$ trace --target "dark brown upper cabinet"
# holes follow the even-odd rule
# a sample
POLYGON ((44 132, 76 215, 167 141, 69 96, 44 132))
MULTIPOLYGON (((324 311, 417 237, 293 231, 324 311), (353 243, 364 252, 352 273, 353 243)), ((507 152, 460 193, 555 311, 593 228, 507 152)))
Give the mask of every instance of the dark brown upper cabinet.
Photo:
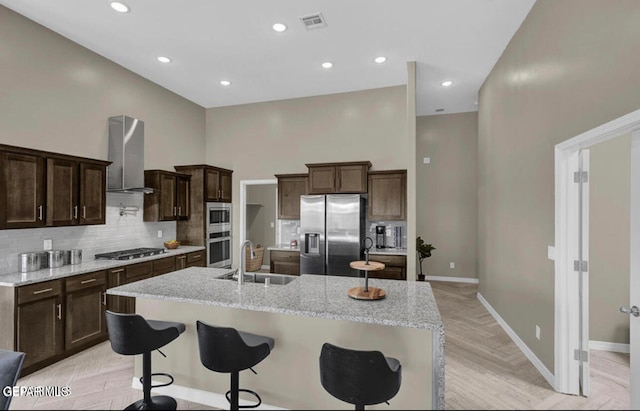
POLYGON ((368 173, 368 216, 370 220, 406 220, 406 199, 407 195, 406 190, 406 170, 387 170, 385 171, 376 171, 368 173))
POLYGON ((145 170, 145 186, 155 189, 153 193, 144 195, 144 208, 143 221, 158 221, 187 220, 189 216, 190 193, 189 192, 190 176, 174 172, 162 170, 145 170))
POLYGON ((308 183, 309 179, 308 174, 284 174, 275 176, 278 180, 278 219, 300 219, 300 196, 308 194, 308 183))
POLYGON ((366 161, 361 162, 328 163, 306 164, 309 171, 309 194, 351 193, 367 193, 367 185, 368 183, 367 174, 372 162, 366 161))
POLYGON ((84 158, 17 147, 0 145, 0 217, 0 228, 28 228, 32 227, 105 224, 106 196, 106 167, 111 162, 84 158))
POLYGON ((187 174, 192 176, 192 193, 197 194, 197 199, 201 198, 203 203, 208 202, 232 202, 232 175, 233 171, 226 169, 208 165, 200 164, 198 165, 183 165, 174 167, 177 172, 187 174))

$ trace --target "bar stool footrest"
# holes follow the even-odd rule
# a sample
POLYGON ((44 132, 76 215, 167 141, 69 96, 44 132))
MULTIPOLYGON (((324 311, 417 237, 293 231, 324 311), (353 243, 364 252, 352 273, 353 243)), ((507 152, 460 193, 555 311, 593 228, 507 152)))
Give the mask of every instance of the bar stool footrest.
MULTIPOLYGON (((241 392, 245 392, 255 396, 258 401, 258 403, 253 405, 239 405, 238 408, 256 408, 260 406, 262 402, 261 397, 255 392, 251 390, 245 389, 240 389, 237 391, 241 392)), ((226 400, 231 404, 231 400, 230 396, 231 394, 231 390, 230 390, 225 393, 226 400)))
MULTIPOLYGON (((170 382, 162 384, 152 385, 151 386, 152 390, 154 388, 164 387, 173 384, 174 380, 174 379, 171 374, 165 373, 152 373, 150 377, 152 378, 155 376, 162 376, 170 378, 170 382)), ((143 377, 139 377, 141 378, 139 380, 141 385, 145 385, 143 383, 143 377)))

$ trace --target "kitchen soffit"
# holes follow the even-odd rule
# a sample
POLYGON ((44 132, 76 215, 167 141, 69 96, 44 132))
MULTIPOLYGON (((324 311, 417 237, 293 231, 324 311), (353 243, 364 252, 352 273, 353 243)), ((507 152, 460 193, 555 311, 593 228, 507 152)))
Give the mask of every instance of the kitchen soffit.
POLYGON ((106 1, 66 0, 0 0, 0 3, 140 75, 206 108, 352 91, 407 84, 406 61, 416 61, 417 71, 416 85, 418 115, 433 114, 437 108, 445 107, 444 113, 476 111, 477 91, 533 5, 534 0, 352 0, 344 2, 322 0, 191 0, 187 2, 164 0, 124 0, 131 8, 129 13, 115 13, 106 1), (328 27, 307 31, 299 18, 321 12, 328 27), (272 25, 277 22, 285 23, 289 28, 283 33, 273 32, 272 25), (156 59, 160 55, 172 57, 171 64, 160 64, 156 59), (387 63, 377 65, 372 59, 381 55, 387 56, 387 63), (444 89, 440 84, 448 78, 456 82, 454 86, 444 89), (322 61, 333 61, 334 67, 330 70, 321 69, 322 61), (220 79, 232 80, 232 87, 220 87, 220 79))

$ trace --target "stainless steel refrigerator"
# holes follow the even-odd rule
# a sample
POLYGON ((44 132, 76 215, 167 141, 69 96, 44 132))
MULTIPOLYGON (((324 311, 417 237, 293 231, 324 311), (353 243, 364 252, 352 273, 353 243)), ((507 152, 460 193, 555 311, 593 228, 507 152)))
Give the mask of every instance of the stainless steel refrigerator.
POLYGON ((358 277, 360 272, 349 267, 350 262, 364 259, 363 247, 365 231, 366 199, 358 194, 332 194, 328 195, 301 195, 300 222, 300 274, 319 274, 358 277))

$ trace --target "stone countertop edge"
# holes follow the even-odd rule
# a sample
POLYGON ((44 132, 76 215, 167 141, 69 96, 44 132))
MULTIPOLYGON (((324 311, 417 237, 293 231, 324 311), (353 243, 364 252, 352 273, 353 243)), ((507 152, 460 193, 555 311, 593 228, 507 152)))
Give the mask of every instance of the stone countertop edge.
POLYGON ((22 273, 22 272, 9 273, 0 275, 0 286, 15 287, 74 276, 81 274, 109 269, 178 255, 184 254, 196 251, 205 250, 204 246, 181 246, 176 249, 165 249, 164 253, 142 258, 136 258, 129 260, 114 260, 98 259, 84 260, 82 263, 74 265, 66 265, 56 268, 47 268, 35 271, 22 273))
POLYGON ((347 290, 354 286, 362 286, 365 279, 351 277, 304 275, 286 285, 272 285, 267 288, 262 284, 246 283, 242 286, 242 291, 239 295, 237 282, 214 277, 227 273, 228 269, 192 267, 171 273, 125 285, 108 289, 107 294, 155 300, 215 306, 265 312, 286 314, 412 328, 427 329, 444 334, 444 327, 430 285, 426 282, 412 282, 377 279, 369 279, 369 286, 384 288, 387 292, 387 297, 381 300, 369 301, 354 300, 347 295, 347 290), (201 287, 209 281, 212 287, 201 287), (192 281, 185 282, 184 277, 190 277, 192 281), (405 298, 394 298, 395 295, 404 295, 405 298))
POLYGON ((406 256, 407 254, 407 249, 405 248, 399 248, 377 249, 373 248, 369 251, 369 255, 402 255, 406 256))
POLYGON ((294 251, 298 252, 300 250, 299 246, 291 246, 288 244, 281 243, 283 244, 278 244, 267 247, 267 250, 272 251, 294 251))

